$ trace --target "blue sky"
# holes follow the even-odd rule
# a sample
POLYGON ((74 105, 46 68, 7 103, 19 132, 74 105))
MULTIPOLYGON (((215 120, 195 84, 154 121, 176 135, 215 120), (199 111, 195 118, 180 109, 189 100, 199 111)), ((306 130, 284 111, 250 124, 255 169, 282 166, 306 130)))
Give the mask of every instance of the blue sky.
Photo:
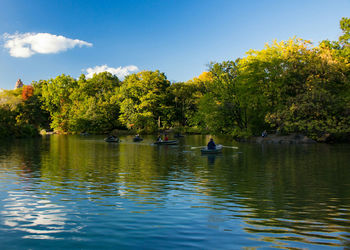
POLYGON ((304 0, 282 1, 262 0, 258 1, 212 0, 128 0, 121 1, 55 0, 0 0, 0 88, 12 89, 17 79, 21 78, 25 84, 42 79, 49 79, 63 73, 76 78, 83 73, 94 72, 97 68, 110 70, 120 76, 139 70, 159 70, 165 73, 170 81, 185 81, 197 76, 207 69, 207 64, 212 61, 233 60, 244 55, 250 49, 262 49, 266 42, 285 40, 294 36, 311 40, 316 44, 323 39, 336 40, 341 33, 338 23, 342 17, 350 17, 350 0, 304 0))

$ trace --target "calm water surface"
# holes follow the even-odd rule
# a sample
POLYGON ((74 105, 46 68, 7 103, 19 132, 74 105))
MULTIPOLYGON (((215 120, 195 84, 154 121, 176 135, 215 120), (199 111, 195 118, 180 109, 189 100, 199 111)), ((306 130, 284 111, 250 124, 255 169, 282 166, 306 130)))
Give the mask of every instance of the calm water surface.
POLYGON ((278 248, 311 249, 337 249, 350 248, 350 145, 270 145, 240 144, 224 137, 216 137, 215 141, 224 145, 239 146, 238 150, 227 148, 219 155, 201 155, 199 149, 191 150, 191 146, 205 145, 209 138, 204 136, 190 136, 180 139, 180 144, 175 146, 152 146, 152 137, 146 137, 142 143, 132 143, 132 137, 122 137, 122 144, 106 144, 101 136, 70 136, 54 135, 36 139, 5 141, 0 142, 0 249, 202 249, 278 248))

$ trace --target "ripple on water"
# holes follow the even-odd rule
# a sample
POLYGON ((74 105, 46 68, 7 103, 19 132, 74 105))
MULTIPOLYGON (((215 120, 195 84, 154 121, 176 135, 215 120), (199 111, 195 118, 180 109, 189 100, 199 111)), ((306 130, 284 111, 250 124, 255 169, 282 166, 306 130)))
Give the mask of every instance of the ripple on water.
POLYGON ((210 249, 277 248, 293 249, 343 247, 350 243, 350 195, 348 191, 350 172, 346 164, 350 161, 347 150, 340 149, 332 156, 337 146, 321 148, 309 146, 303 151, 293 146, 283 148, 257 145, 240 145, 240 155, 227 150, 220 156, 208 157, 193 151, 186 152, 189 146, 201 146, 206 138, 194 136, 183 139, 188 146, 162 147, 129 143, 117 145, 107 145, 98 137, 82 140, 77 137, 52 136, 39 156, 33 154, 30 147, 16 146, 6 152, 6 157, 0 157, 0 203, 1 211, 0 238, 2 245, 9 248, 44 249, 90 249, 94 248, 149 249, 210 249))

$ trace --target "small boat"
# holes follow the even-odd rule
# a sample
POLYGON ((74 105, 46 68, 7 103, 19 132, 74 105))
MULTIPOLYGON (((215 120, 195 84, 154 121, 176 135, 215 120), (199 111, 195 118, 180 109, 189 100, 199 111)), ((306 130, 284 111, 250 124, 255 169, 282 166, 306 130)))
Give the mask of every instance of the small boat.
POLYGON ((154 144, 159 145, 174 145, 178 143, 178 141, 176 140, 169 140, 167 141, 160 141, 154 142, 154 144))
POLYGON ((219 144, 218 146, 217 144, 215 149, 208 149, 208 147, 205 147, 201 149, 201 153, 206 154, 213 154, 220 153, 222 150, 223 146, 219 144))
POLYGON ((116 143, 120 142, 120 139, 117 137, 108 137, 103 140, 106 142, 112 142, 116 143))
POLYGON ((175 134, 174 137, 177 138, 181 138, 185 136, 181 134, 180 134, 175 134))
POLYGON ((143 138, 138 137, 134 137, 133 140, 133 142, 138 142, 143 141, 143 138))

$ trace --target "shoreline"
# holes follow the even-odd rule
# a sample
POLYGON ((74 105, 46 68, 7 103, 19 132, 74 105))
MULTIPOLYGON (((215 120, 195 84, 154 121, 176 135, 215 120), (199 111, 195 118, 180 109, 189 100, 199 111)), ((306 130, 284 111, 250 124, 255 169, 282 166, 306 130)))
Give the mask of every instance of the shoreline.
POLYGON ((248 142, 262 144, 314 144, 318 143, 318 142, 306 136, 301 134, 282 135, 270 134, 272 135, 268 135, 265 137, 251 137, 246 139, 242 138, 236 140, 240 142, 248 142))
MULTIPOLYGON (((269 134, 265 137, 259 136, 252 136, 247 138, 241 137, 233 137, 233 140, 240 142, 244 142, 262 144, 309 144, 324 143, 328 144, 339 143, 344 143, 344 141, 329 140, 325 140, 317 141, 312 139, 305 135, 297 133, 293 133, 289 135, 285 135, 269 134)), ((180 137, 188 135, 209 135, 211 134, 196 132, 186 132, 180 133, 172 129, 167 130, 159 131, 155 133, 140 133, 150 135, 165 134, 175 134, 179 133, 180 137)), ((116 129, 108 133, 104 132, 98 133, 91 133, 91 135, 96 134, 106 135, 109 134, 116 136, 125 135, 133 135, 138 133, 133 130, 128 130, 116 129)), ((76 134, 74 133, 60 133, 56 131, 51 131, 47 132, 41 132, 40 135, 65 134, 76 134)), ((90 133, 75 133, 82 135, 90 135, 90 133)), ((217 133, 212 135, 218 135, 217 133)), ((349 143, 347 140, 345 143, 349 143)))

